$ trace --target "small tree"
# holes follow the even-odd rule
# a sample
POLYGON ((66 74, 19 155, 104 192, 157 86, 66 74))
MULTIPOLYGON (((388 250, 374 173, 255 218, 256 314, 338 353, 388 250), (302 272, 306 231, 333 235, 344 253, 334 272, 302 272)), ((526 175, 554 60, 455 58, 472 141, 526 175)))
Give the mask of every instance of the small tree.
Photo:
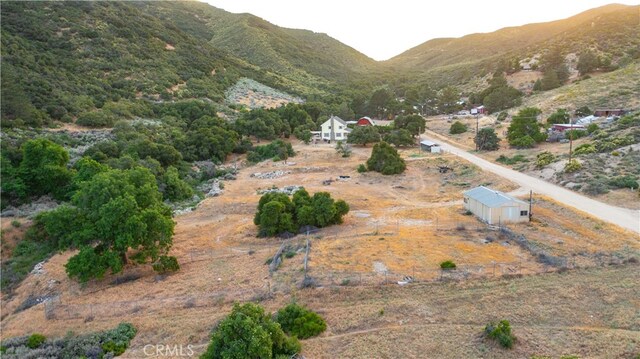
POLYGON ((491 151, 499 149, 499 144, 500 140, 495 132, 496 131, 492 128, 486 127, 479 130, 474 139, 474 141, 478 146, 478 150, 487 150, 491 151))
POLYGON ((304 142, 307 146, 310 142, 312 138, 312 134, 310 130, 301 128, 296 128, 295 132, 294 130, 294 135, 300 140, 304 142))
POLYGON ((451 134, 460 134, 466 132, 468 128, 467 126, 459 121, 455 121, 451 126, 449 132, 451 134))
POLYGON ((376 171, 385 175, 398 174, 404 172, 406 165, 404 160, 400 156, 397 151, 385 142, 380 142, 374 146, 371 156, 367 162, 367 169, 371 171, 376 171))
POLYGON ((337 153, 342 157, 345 158, 350 157, 352 152, 351 147, 343 141, 338 141, 335 148, 337 153))

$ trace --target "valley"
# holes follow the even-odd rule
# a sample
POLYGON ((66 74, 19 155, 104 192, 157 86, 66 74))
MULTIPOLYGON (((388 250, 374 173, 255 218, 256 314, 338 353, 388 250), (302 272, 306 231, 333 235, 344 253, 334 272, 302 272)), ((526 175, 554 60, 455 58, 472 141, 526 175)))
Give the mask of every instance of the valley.
MULTIPOLYGON (((233 13, 202 2, 6 2, 1 3, 1 227, 0 356, 8 358, 150 358, 154 357, 249 358, 640 358, 640 277, 640 6, 609 4, 551 22, 529 24, 455 38, 434 38, 385 61, 377 61, 326 34, 283 27, 249 13, 233 13)), ((363 27, 384 25, 359 19, 363 27)))

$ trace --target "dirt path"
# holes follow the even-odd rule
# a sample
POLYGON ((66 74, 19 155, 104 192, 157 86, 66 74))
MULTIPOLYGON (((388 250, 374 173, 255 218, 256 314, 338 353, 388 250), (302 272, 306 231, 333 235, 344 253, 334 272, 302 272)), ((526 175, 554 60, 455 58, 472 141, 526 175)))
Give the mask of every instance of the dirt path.
POLYGON ((443 150, 456 155, 478 166, 482 169, 506 178, 520 185, 524 191, 532 190, 534 193, 546 195, 562 203, 580 210, 604 221, 612 223, 635 232, 640 233, 640 211, 622 208, 606 204, 542 180, 504 167, 488 161, 468 152, 465 150, 448 142, 441 141, 443 137, 428 130, 422 137, 429 140, 439 142, 443 150))

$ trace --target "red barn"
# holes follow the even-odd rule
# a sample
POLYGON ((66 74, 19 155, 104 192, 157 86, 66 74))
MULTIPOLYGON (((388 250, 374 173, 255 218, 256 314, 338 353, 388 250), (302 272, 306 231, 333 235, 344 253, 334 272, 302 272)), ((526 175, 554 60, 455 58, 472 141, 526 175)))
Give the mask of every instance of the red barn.
POLYGON ((375 126, 375 125, 374 121, 370 118, 365 116, 366 117, 363 117, 358 120, 356 125, 359 126, 375 126))

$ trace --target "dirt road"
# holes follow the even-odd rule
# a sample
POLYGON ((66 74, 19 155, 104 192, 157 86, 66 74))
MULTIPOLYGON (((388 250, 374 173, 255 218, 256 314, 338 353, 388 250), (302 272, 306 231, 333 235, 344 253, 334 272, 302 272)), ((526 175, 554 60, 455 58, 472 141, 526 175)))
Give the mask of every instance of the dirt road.
POLYGON ((440 143, 443 150, 456 155, 478 166, 484 170, 489 171, 506 178, 522 186, 522 192, 526 193, 530 190, 537 194, 543 194, 566 205, 573 207, 591 215, 604 221, 612 223, 640 234, 640 211, 622 208, 606 204, 537 178, 512 170, 486 160, 472 154, 463 149, 443 141, 440 135, 428 132, 422 138, 440 143))

